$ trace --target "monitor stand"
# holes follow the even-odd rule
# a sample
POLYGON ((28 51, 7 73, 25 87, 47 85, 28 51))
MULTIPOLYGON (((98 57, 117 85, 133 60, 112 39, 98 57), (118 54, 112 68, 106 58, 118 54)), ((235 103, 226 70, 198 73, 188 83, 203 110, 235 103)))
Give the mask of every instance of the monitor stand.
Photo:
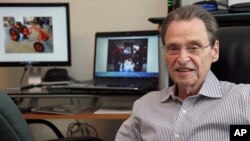
POLYGON ((41 68, 39 67, 35 68, 33 67, 29 67, 28 70, 29 71, 28 74, 29 72, 28 79, 28 84, 32 85, 33 84, 41 84, 42 82, 41 68))
MULTIPOLYGON (((40 87, 42 82, 42 77, 41 68, 39 67, 35 67, 37 68, 30 66, 26 67, 28 68, 28 79, 27 84, 26 86, 22 86, 21 91, 27 89, 28 92, 31 93, 40 93, 42 92, 42 88, 40 87)), ((37 106, 37 105, 39 98, 37 97, 31 97, 29 101, 27 106, 25 107, 19 107, 20 111, 23 112, 30 112, 33 107, 37 106)))
POLYGON ((28 85, 26 86, 30 86, 33 87, 27 90, 30 92, 40 92, 42 91, 41 87, 37 87, 40 85, 41 85, 42 81, 42 77, 41 68, 39 67, 35 67, 37 68, 30 66, 32 67, 28 67, 28 83, 27 81, 28 85))

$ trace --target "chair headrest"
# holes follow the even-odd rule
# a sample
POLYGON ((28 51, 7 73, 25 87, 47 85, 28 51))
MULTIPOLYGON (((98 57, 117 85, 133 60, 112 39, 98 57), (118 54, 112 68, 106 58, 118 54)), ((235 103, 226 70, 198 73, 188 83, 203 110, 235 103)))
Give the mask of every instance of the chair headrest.
POLYGON ((238 83, 250 83, 250 74, 249 76, 250 70, 250 26, 245 26, 247 27, 241 26, 243 27, 223 27, 219 28, 218 33, 218 35, 220 43, 220 53, 219 60, 213 64, 211 69, 215 74, 218 78, 219 80, 223 80, 238 83))

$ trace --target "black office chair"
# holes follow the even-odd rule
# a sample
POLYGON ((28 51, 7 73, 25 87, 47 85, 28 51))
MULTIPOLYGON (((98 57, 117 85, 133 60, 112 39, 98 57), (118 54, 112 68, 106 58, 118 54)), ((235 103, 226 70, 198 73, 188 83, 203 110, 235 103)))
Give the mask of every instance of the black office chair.
POLYGON ((238 83, 250 83, 250 74, 249 76, 250 70, 250 26, 242 26, 240 27, 223 27, 219 28, 219 32, 218 32, 220 43, 220 54, 218 62, 212 64, 212 68, 211 69, 215 74, 218 78, 219 80, 223 80, 238 83))
POLYGON ((21 113, 13 101, 7 95, 0 91, 0 134, 0 140, 3 141, 34 141, 34 138, 28 126, 21 113))
POLYGON ((4 93, 0 91, 0 140, 3 141, 35 141, 35 140, 29 127, 28 124, 41 124, 46 125, 51 129, 53 130, 56 135, 57 135, 58 139, 53 139, 48 141, 102 141, 102 140, 96 137, 70 137, 68 138, 63 136, 63 135, 57 127, 53 124, 48 121, 44 120, 27 120, 27 122, 26 122, 16 104, 11 100, 9 96, 8 96, 4 93))

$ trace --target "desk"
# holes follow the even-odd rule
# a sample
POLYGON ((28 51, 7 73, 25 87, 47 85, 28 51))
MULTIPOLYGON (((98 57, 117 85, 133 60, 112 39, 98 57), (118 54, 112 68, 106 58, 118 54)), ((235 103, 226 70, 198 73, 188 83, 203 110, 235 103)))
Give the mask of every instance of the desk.
POLYGON ((84 112, 80 113, 72 115, 63 115, 49 114, 27 113, 23 113, 24 118, 27 119, 82 119, 99 120, 125 120, 131 115, 127 114, 95 114, 88 112, 84 112))
MULTIPOLYGON (((56 135, 59 139, 64 137, 61 130, 64 129, 60 126, 56 126, 55 122, 51 122, 52 119, 57 120, 71 120, 77 119, 90 120, 91 126, 93 121, 93 126, 97 125, 96 130, 100 130, 101 136, 107 136, 104 134, 102 135, 103 126, 99 126, 99 123, 103 123, 105 124, 111 122, 112 130, 108 132, 112 132, 112 136, 115 136, 116 130, 118 129, 118 125, 117 124, 113 125, 113 123, 119 123, 119 124, 125 120, 131 115, 129 114, 94 114, 94 112, 98 108, 95 108, 97 101, 101 103, 103 99, 107 98, 102 96, 107 96, 108 99, 112 97, 112 95, 106 94, 108 95, 102 94, 104 95, 94 95, 86 93, 82 93, 79 91, 74 91, 74 93, 72 93, 72 91, 65 90, 67 91, 61 91, 57 90, 53 91, 47 91, 43 89, 42 88, 41 92, 37 92, 33 93, 32 91, 21 91, 17 89, 15 90, 11 89, 13 90, 7 92, 7 93, 11 98, 18 99, 23 98, 29 100, 28 104, 36 106, 35 105, 38 99, 41 100, 44 98, 46 100, 48 99, 53 101, 57 101, 59 97, 68 100, 68 98, 83 98, 84 102, 86 98, 89 101, 91 102, 86 104, 92 105, 93 103, 93 107, 86 109, 82 112, 76 114, 70 115, 51 114, 39 113, 30 113, 32 112, 23 113, 23 116, 26 120, 29 125, 33 124, 38 125, 38 129, 40 125, 44 125, 46 130, 49 126, 50 131, 52 130, 56 135), (33 98, 34 103, 30 102, 33 98), (96 123, 96 120, 100 120, 98 121, 96 123)), ((45 102, 44 104, 49 104, 45 102)), ((80 104, 84 104, 83 102, 80 104)), ((76 103, 74 104, 78 104, 80 103, 76 103)), ((124 101, 123 97, 122 100, 124 101)), ((91 127, 90 130, 92 129, 91 127)))
MULTIPOLYGON (((98 108, 94 108, 99 106, 96 106, 96 105, 98 98, 106 96, 115 96, 113 95, 95 95, 83 93, 78 92, 80 91, 75 91, 73 94, 72 91, 65 90, 59 91, 60 90, 52 91, 47 91, 46 89, 42 89, 38 92, 33 93, 32 91, 21 91, 17 89, 12 89, 6 93, 12 98, 31 98, 29 103, 28 106, 35 107, 39 98, 59 98, 57 97, 64 98, 91 98, 90 105, 91 103, 92 108, 85 109, 83 112, 77 114, 71 115, 50 114, 38 113, 23 113, 24 118, 27 119, 81 119, 102 120, 123 120, 127 119, 130 115, 131 114, 119 114, 121 113, 115 114, 94 114, 94 111, 98 108)), ((136 99, 139 96, 135 96, 136 99)), ((122 95, 125 96, 127 95, 122 95)))
POLYGON ((25 98, 35 98, 33 97, 40 98, 61 98, 59 97, 65 98, 84 97, 94 97, 99 98, 97 97, 114 96, 141 96, 148 92, 140 92, 129 90, 124 91, 116 90, 104 90, 98 89, 98 90, 78 89, 74 89, 54 88, 35 88, 21 91, 20 88, 16 87, 13 88, 9 88, 6 93, 11 97, 14 98, 20 97, 25 98))
POLYGON ((24 118, 27 119, 82 119, 99 120, 125 120, 131 115, 129 114, 96 114, 92 113, 97 109, 95 108, 89 108, 83 111, 83 112, 71 115, 65 115, 55 114, 37 113, 27 112, 29 113, 23 113, 24 118))

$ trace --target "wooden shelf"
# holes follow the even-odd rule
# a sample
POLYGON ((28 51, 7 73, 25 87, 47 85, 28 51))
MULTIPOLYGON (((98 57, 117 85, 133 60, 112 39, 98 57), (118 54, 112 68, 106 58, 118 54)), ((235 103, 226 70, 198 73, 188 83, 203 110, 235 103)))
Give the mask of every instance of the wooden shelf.
POLYGON ((94 107, 87 109, 84 111, 83 112, 71 115, 56 114, 38 113, 26 112, 28 113, 23 113, 24 118, 27 119, 83 119, 100 120, 125 120, 131 115, 129 114, 94 114, 94 111, 97 109, 94 107))
POLYGON ((100 120, 125 120, 131 115, 129 114, 98 114, 88 113, 82 112, 84 113, 80 113, 72 115, 65 115, 49 114, 32 113, 23 113, 24 118, 27 119, 83 119, 100 120))
MULTIPOLYGON (((241 13, 231 13, 227 11, 217 11, 212 13, 217 21, 220 27, 231 26, 250 26, 250 14, 249 12, 241 13)), ((148 21, 155 24, 161 24, 163 21, 165 17, 151 17, 153 18, 148 18, 148 21)))

